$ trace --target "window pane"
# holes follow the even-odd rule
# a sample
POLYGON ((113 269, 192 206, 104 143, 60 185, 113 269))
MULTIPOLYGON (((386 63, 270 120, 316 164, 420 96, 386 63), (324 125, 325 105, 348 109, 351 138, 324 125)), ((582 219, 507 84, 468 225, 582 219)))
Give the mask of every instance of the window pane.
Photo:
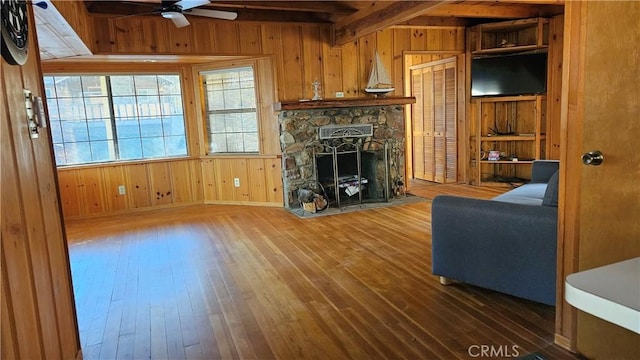
POLYGON ((143 116, 160 116, 160 107, 159 98, 156 96, 137 96, 138 110, 138 115, 142 117, 143 116))
POLYGON ((163 130, 165 136, 174 135, 182 135, 182 138, 184 138, 185 130, 183 117, 179 116, 172 116, 163 118, 163 130))
POLYGON ((162 137, 163 133, 162 122, 160 118, 140 118, 140 133, 141 137, 162 137))
POLYGON ((244 147, 243 134, 239 133, 231 133, 226 135, 227 149, 228 152, 242 152, 244 151, 244 147))
POLYGON ((158 89, 157 77, 154 75, 135 75, 134 77, 135 91, 137 95, 158 95, 159 92, 158 89))
POLYGON ((106 78, 103 76, 82 76, 81 78, 83 91, 83 95, 86 97, 99 96, 107 96, 106 78))
POLYGON ((54 151, 56 163, 59 164, 66 164, 66 161, 64 144, 53 144, 54 151))
POLYGON ((245 133, 244 136, 244 151, 247 152, 257 152, 259 151, 258 144, 258 134, 256 133, 245 133))
POLYGON ((235 90, 231 90, 225 91, 224 96, 224 108, 227 109, 238 109, 242 108, 242 101, 240 91, 239 89, 233 89, 235 90))
POLYGON ((145 158, 164 157, 165 155, 164 141, 162 137, 155 137, 151 138, 141 138, 142 143, 142 147, 143 157, 145 158))
POLYGON ((239 76, 237 72, 229 72, 222 74, 223 89, 227 90, 237 89, 240 87, 239 76))
POLYGON ((208 129, 210 133, 220 133, 225 131, 225 115, 223 114, 217 114, 213 113, 215 114, 210 114, 208 118, 208 129))
POLYGON ((87 121, 88 131, 89 129, 89 139, 92 141, 113 139, 112 129, 111 126, 110 119, 98 119, 94 120, 87 121))
POLYGON ((61 121, 62 133, 64 142, 69 142, 88 141, 89 139, 87 125, 85 121, 61 121))
POLYGON ((241 132, 242 130, 242 123, 241 114, 227 114, 225 117, 225 131, 228 132, 241 132))
POLYGON ((86 119, 109 118, 110 114, 109 103, 108 97, 94 97, 92 98, 85 98, 84 103, 86 115, 86 119))
POLYGON ((140 131, 139 124, 136 118, 124 118, 122 119, 117 119, 116 122, 117 135, 118 139, 140 138, 140 131))
POLYGON ((113 96, 130 96, 135 94, 133 76, 110 76, 111 91, 113 96))
POLYGON ((214 153, 227 152, 226 139, 226 135, 224 134, 211 134, 210 137, 210 152, 214 153))
POLYGON ((55 90, 55 78, 50 76, 44 77, 44 81, 45 95, 47 99, 51 99, 57 97, 55 90))
POLYGON ((243 113, 241 116, 242 126, 242 130, 245 132, 256 132, 258 131, 256 113, 243 113))
POLYGON ((170 115, 183 114, 182 99, 180 95, 173 95, 169 96, 160 96, 161 112, 164 115, 170 115))
POLYGON ((62 133, 61 124, 59 120, 50 120, 49 125, 51 132, 52 137, 52 141, 54 144, 58 144, 63 142, 63 138, 62 133))
POLYGON ((187 151, 186 142, 184 136, 166 136, 165 139, 165 144, 166 152, 168 156, 174 156, 187 155, 187 151))
POLYGON ((127 97, 113 97, 114 114, 116 118, 125 117, 133 117, 137 116, 136 98, 132 96, 127 97))
POLYGON ((67 142, 65 145, 66 160, 68 164, 75 164, 91 162, 91 150, 89 142, 67 142))
POLYGON ((82 96, 82 91, 81 80, 79 76, 60 76, 55 78, 56 85, 56 93, 59 98, 70 98, 68 97, 81 98, 82 96))
POLYGON ((81 120, 85 120, 86 116, 83 98, 65 98, 63 99, 59 99, 58 101, 60 117, 63 120, 72 120, 76 119, 81 120))
POLYGON ((109 161, 115 160, 115 148, 112 140, 108 141, 93 141, 90 143, 91 149, 92 160, 96 162, 109 161))
POLYGON ((241 103, 241 107, 244 108, 255 108, 256 106, 255 93, 253 88, 249 88, 251 89, 241 89, 240 91, 241 103))
POLYGON ((159 75, 158 77, 159 93, 169 95, 181 95, 180 78, 178 75, 159 75))
POLYGON ((143 158, 142 154, 141 139, 139 138, 134 138, 132 139, 123 139, 118 141, 118 147, 120 159, 124 160, 139 159, 143 158))
POLYGON ((209 111, 210 110, 224 110, 225 108, 224 97, 224 92, 222 91, 210 91, 209 90, 207 99, 208 103, 207 103, 209 111))
POLYGON ((253 72, 250 68, 249 70, 241 71, 239 72, 240 82, 240 87, 245 89, 250 88, 254 88, 254 81, 253 72))
POLYGON ((49 114, 49 119, 50 121, 59 120, 60 118, 59 112, 58 103, 57 99, 53 98, 47 98, 47 106, 49 114))

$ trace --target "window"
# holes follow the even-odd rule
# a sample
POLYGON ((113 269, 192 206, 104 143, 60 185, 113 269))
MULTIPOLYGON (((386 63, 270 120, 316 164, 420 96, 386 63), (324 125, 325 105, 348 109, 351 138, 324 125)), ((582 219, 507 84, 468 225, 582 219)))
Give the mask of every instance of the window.
POLYGON ((257 153, 259 149, 258 122, 256 106, 256 92, 254 78, 254 72, 252 67, 238 68, 201 72, 201 78, 203 82, 206 117, 206 124, 209 142, 209 153, 257 153))
POLYGON ((44 81, 55 156, 57 165, 69 165, 124 160, 148 159, 187 155, 183 108, 179 75, 87 75, 83 76, 69 75, 44 76, 44 81))

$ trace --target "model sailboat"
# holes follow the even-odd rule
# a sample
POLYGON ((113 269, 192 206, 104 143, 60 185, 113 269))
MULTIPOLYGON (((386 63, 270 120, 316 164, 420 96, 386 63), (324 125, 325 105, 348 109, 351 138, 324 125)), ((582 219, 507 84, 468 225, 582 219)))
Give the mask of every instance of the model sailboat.
POLYGON ((377 51, 376 51, 374 56, 374 60, 372 66, 367 86, 364 91, 379 96, 383 96, 388 93, 394 90, 393 85, 387 72, 377 51))

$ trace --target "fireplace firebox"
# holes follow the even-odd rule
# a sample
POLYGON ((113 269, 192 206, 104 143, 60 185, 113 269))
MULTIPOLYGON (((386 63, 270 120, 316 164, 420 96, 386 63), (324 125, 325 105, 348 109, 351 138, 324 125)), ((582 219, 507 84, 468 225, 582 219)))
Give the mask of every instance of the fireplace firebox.
POLYGON ((371 143, 366 141, 364 137, 346 137, 321 141, 321 150, 314 154, 314 161, 315 179, 323 188, 331 203, 339 207, 354 204, 373 202, 388 201, 390 192, 388 145, 383 144, 376 150, 371 150, 371 143))

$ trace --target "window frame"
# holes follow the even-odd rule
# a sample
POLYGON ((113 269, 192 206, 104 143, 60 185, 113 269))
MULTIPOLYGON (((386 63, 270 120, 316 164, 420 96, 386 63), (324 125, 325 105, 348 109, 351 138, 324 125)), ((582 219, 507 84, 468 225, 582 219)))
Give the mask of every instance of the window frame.
MULTIPOLYGON (((232 66, 215 66, 215 68, 199 70, 197 79, 200 91, 200 97, 202 101, 203 131, 203 135, 206 141, 204 142, 205 154, 212 156, 233 156, 237 155, 244 156, 249 156, 261 154, 262 150, 261 121, 259 101, 259 86, 257 78, 257 70, 255 64, 242 64, 234 63, 232 66), (253 91, 255 99, 255 108, 254 108, 256 120, 257 151, 242 151, 234 152, 230 151, 222 152, 212 152, 210 146, 212 133, 210 132, 209 115, 216 111, 208 110, 207 90, 204 79, 208 73, 240 70, 251 69, 253 77, 253 91)), ((253 111, 248 112, 242 111, 249 108, 239 108, 237 112, 231 112, 235 114, 246 113, 253 113, 253 111)), ((227 112, 226 110, 220 110, 221 114, 227 112)), ((242 131, 241 134, 250 133, 242 131)), ((227 135, 227 132, 222 133, 227 135)))
POLYGON ((192 74, 196 106, 196 118, 199 125, 199 150, 202 157, 207 158, 257 158, 279 156, 281 155, 279 136, 279 124, 272 105, 276 102, 278 88, 274 65, 274 60, 272 56, 250 56, 228 60, 192 65, 192 74), (256 93, 256 106, 258 125, 259 153, 208 153, 209 139, 207 134, 206 114, 203 85, 200 79, 200 72, 229 68, 248 67, 253 67, 256 93))
MULTIPOLYGON (((100 160, 96 161, 61 164, 55 163, 57 168, 89 167, 93 166, 110 165, 164 161, 176 159, 183 159, 191 157, 192 152, 190 143, 188 113, 187 102, 185 98, 186 89, 183 73, 179 69, 159 71, 131 69, 130 71, 121 72, 119 71, 85 71, 81 72, 59 71, 50 71, 42 73, 43 81, 43 89, 45 88, 44 83, 44 77, 104 77, 108 78, 116 76, 176 76, 178 80, 180 92, 179 96, 181 103, 181 112, 184 130, 184 137, 186 154, 168 155, 156 157, 129 158, 123 159, 119 158, 112 160, 100 160)), ((110 91, 106 94, 109 104, 109 118, 107 119, 112 127, 115 127, 118 117, 113 109, 114 94, 110 91)), ((119 139, 113 138, 115 149, 119 148, 119 139)), ((45 103, 48 110, 48 103, 51 99, 45 93, 45 103)), ((74 97, 68 99, 85 99, 84 93, 82 98, 74 97)), ((139 124, 142 118, 138 115, 136 118, 139 124)), ((162 137, 164 140, 168 135, 163 132, 162 137)), ((144 137, 140 134, 138 137, 141 141, 144 137)), ((54 146, 53 136, 51 139, 52 147, 54 146)), ((178 96, 178 94, 170 94, 167 96, 178 96)), ((139 95, 134 87, 135 96, 139 95)), ((83 119, 86 122, 92 119, 83 119)), ((120 151, 116 150, 119 157, 120 151)), ((61 99, 56 95, 55 99, 61 99)))

